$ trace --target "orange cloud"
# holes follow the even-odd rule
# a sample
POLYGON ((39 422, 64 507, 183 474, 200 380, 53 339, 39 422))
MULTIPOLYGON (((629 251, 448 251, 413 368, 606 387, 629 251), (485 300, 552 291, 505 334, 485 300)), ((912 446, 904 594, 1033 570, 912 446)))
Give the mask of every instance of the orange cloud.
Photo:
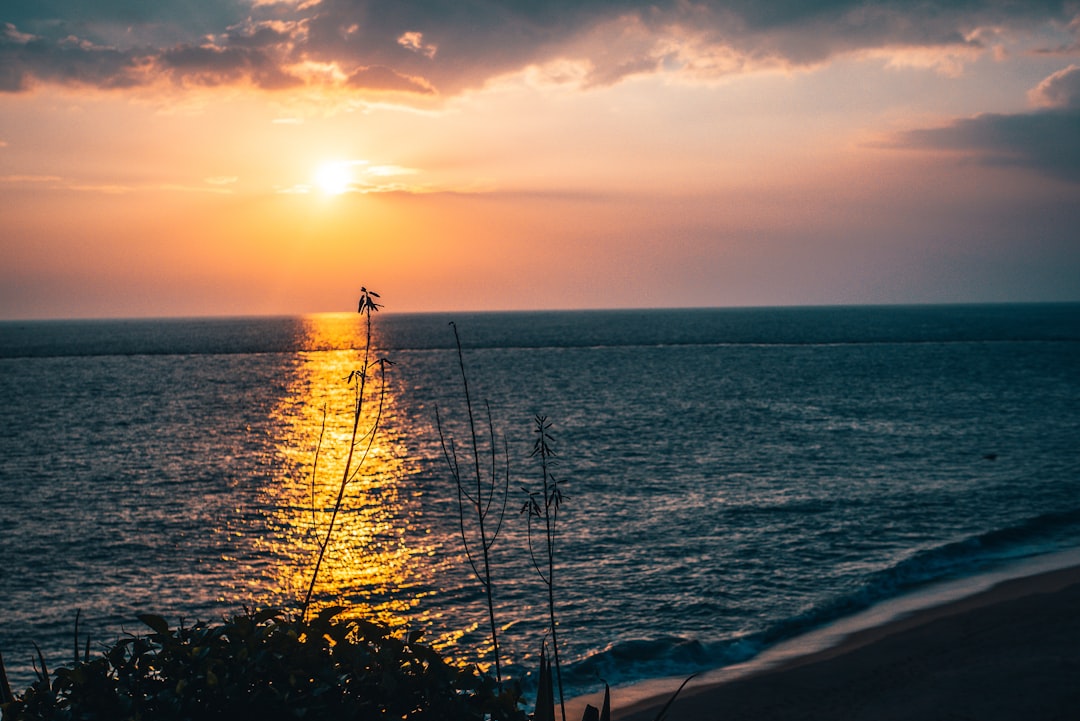
POLYGON ((425 43, 421 32, 411 31, 402 34, 397 40, 398 44, 407 49, 422 54, 430 59, 435 57, 438 49, 436 45, 425 43))
POLYGON ((346 83, 349 87, 368 90, 413 93, 428 95, 434 94, 435 90, 427 80, 418 76, 406 76, 386 66, 369 66, 358 68, 348 76, 346 83))

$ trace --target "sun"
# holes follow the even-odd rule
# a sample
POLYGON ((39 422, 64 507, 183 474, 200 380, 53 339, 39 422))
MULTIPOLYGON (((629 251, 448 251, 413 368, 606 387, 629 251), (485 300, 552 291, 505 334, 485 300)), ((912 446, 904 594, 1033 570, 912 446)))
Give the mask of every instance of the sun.
POLYGON ((346 162, 334 161, 324 163, 316 169, 314 177, 315 183, 322 192, 329 195, 337 195, 347 192, 352 188, 353 180, 350 164, 346 162))

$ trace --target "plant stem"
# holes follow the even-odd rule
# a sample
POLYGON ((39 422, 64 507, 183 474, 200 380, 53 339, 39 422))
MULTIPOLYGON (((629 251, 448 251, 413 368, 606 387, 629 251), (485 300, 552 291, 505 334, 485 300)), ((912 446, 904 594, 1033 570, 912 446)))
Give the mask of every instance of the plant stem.
POLYGON ((493 650, 496 683, 501 687, 501 657, 495 614, 490 552, 501 530, 508 499, 509 473, 509 460, 504 441, 505 475, 501 482, 502 503, 496 514, 494 529, 487 522, 500 483, 497 470, 498 451, 490 408, 487 408, 488 434, 492 455, 490 477, 485 479, 481 466, 480 435, 477 431, 476 416, 469 387, 460 338, 456 324, 451 322, 455 340, 468 417, 470 450, 472 454, 472 467, 476 489, 471 493, 463 480, 456 447, 443 425, 441 416, 436 406, 436 419, 441 446, 451 475, 455 482, 458 496, 460 532, 467 560, 486 595, 486 607, 493 650), (469 515, 475 514, 475 526, 471 527, 466 523, 466 498, 468 502, 469 515), (473 554, 477 539, 480 545, 480 552, 473 554), (479 536, 470 544, 470 531, 479 536))
POLYGON ((557 627, 555 615, 554 573, 554 545, 558 508, 558 502, 555 496, 557 488, 552 487, 548 464, 548 458, 552 453, 546 439, 546 430, 551 426, 545 423, 546 419, 539 417, 537 421, 540 437, 539 444, 543 484, 545 533, 547 551, 548 571, 546 581, 549 599, 549 615, 554 663, 559 692, 562 720, 566 721, 566 714, 557 635, 557 627))
MULTIPOLYGON (((481 581, 486 593, 489 622, 492 639, 496 678, 497 683, 501 685, 501 673, 500 656, 494 610, 492 582, 490 568, 490 545, 488 541, 485 526, 486 511, 481 500, 483 495, 482 478, 480 467, 480 453, 475 424, 475 420, 467 378, 460 339, 456 324, 451 322, 454 333, 459 362, 459 367, 464 389, 470 432, 476 484, 476 496, 471 500, 475 506, 481 542, 483 565, 483 577, 481 581)), ((492 477, 492 486, 496 482, 492 477)), ((491 442, 494 446, 494 437, 491 442)))
MULTIPOLYGON (((352 427, 348 452, 337 495, 325 536, 321 541, 316 563, 301 607, 300 618, 304 620, 309 609, 314 590, 322 563, 332 535, 336 520, 342 505, 347 485, 354 475, 353 462, 366 393, 366 388, 371 366, 370 359, 372 327, 371 313, 381 307, 371 299, 379 295, 373 292, 369 293, 366 288, 362 288, 362 294, 358 310, 365 318, 365 341, 362 365, 360 370, 351 372, 348 379, 355 384, 352 427)), ((380 361, 380 400, 377 413, 370 429, 365 434, 368 438, 368 444, 357 466, 357 472, 366 459, 381 420, 385 390, 385 361, 380 361)))

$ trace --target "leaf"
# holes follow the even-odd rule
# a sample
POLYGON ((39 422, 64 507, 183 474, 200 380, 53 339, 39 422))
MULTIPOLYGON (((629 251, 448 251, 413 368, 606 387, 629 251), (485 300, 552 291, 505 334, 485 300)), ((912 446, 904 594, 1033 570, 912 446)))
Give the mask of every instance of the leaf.
POLYGON ((654 721, 663 721, 666 717, 666 713, 689 681, 694 678, 697 674, 695 673, 686 678, 670 698, 654 719, 654 721))
POLYGON ((12 693, 3 661, 2 655, 0 655, 0 705, 10 703, 14 701, 14 696, 12 693))
POLYGON ((313 623, 325 624, 329 622, 329 620, 343 612, 346 608, 343 606, 331 606, 321 610, 316 619, 313 623))
POLYGON ((538 685, 537 698, 533 721, 555 721, 554 694, 550 661, 546 658, 546 644, 542 647, 538 685))
POLYGON ((380 639, 386 636, 388 632, 387 628, 379 624, 366 619, 359 618, 354 620, 353 622, 358 632, 360 638, 372 641, 380 639))
POLYGON ((271 608, 267 608, 252 615, 251 619, 254 624, 259 625, 271 619, 277 618, 281 615, 281 611, 279 609, 271 608))
POLYGON ((169 633, 169 626, 167 621, 161 616, 154 614, 140 614, 136 617, 143 623, 159 634, 166 635, 169 633))
POLYGON ((80 613, 81 609, 77 609, 74 626, 73 639, 73 664, 77 666, 79 663, 79 649, 78 636, 80 613))
POLYGON ((40 660, 41 666, 40 672, 36 667, 36 663, 34 664, 35 672, 40 680, 47 686, 50 685, 48 668, 42 652, 39 646, 35 642, 31 642, 35 649, 40 660))

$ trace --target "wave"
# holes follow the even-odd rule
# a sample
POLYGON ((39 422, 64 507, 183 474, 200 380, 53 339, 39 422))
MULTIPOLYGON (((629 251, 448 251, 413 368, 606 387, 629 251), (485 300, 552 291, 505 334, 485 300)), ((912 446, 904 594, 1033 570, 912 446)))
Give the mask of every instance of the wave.
POLYGON ((770 647, 869 608, 879 603, 933 584, 986 573, 1009 563, 1080 546, 1080 508, 1031 517, 1011 527, 992 530, 953 542, 918 551, 892 566, 869 574, 858 590, 837 596, 803 613, 777 621, 768 627, 741 637, 708 642, 680 637, 663 636, 653 639, 637 639, 617 642, 568 667, 566 671, 567 684, 576 694, 594 691, 599 683, 622 684, 653 678, 687 675, 749 661, 770 647))

